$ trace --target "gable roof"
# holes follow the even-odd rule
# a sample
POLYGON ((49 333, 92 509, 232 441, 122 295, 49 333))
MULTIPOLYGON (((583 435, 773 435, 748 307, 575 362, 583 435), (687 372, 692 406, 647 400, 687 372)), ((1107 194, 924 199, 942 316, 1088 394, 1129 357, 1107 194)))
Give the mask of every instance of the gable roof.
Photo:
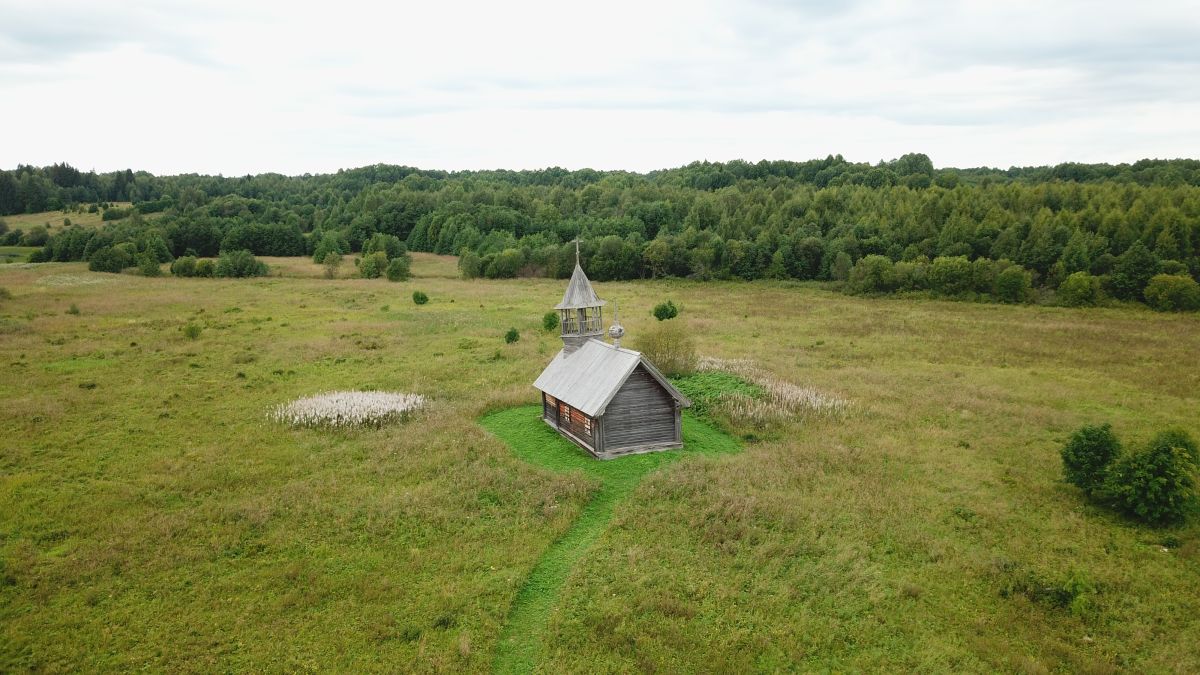
POLYGON ((638 352, 617 347, 596 339, 591 339, 568 355, 565 350, 559 352, 534 383, 534 387, 566 403, 591 417, 602 415, 609 403, 639 364, 676 400, 686 407, 691 405, 691 401, 676 388, 638 352))
POLYGON ((585 274, 577 262, 561 302, 555 306, 555 309, 572 309, 589 307, 604 306, 606 302, 598 298, 585 274))

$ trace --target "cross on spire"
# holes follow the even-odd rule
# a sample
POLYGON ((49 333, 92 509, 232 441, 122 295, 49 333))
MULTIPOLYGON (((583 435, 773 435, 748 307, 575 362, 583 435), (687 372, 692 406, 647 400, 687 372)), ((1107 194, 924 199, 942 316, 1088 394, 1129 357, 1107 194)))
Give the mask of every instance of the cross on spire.
POLYGON ((575 244, 576 260, 577 267, 580 263, 580 249, 579 245, 580 241, 578 236, 573 240, 575 244))

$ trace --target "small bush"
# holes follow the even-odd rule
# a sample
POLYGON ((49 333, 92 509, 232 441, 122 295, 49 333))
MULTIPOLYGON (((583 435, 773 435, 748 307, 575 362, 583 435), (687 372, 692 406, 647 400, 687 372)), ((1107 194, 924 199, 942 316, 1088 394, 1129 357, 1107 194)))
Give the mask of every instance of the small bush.
POLYGON ((389 281, 396 282, 405 281, 409 279, 410 275, 410 267, 409 258, 405 253, 390 260, 386 268, 386 277, 389 281))
POLYGON ((674 318, 678 315, 678 309, 671 299, 655 306, 652 312, 654 317, 659 321, 663 321, 674 318))
POLYGON ((679 322, 663 322, 644 332, 638 334, 633 341, 636 349, 644 354, 646 358, 664 374, 670 377, 682 376, 692 373, 695 369, 697 361, 695 344, 685 326, 679 322))
POLYGON ((937 293, 949 296, 956 296, 961 295, 973 289, 974 284, 972 267, 966 256, 955 256, 953 257, 937 257, 930 264, 927 277, 929 288, 937 293))
POLYGON ((327 233, 322 236, 315 247, 313 255, 313 261, 318 264, 325 263, 329 254, 335 253, 340 256, 345 253, 349 252, 349 246, 343 242, 337 234, 333 233, 327 233))
POLYGON ((1181 521, 1194 506, 1196 499, 1194 480, 1192 476, 1196 466, 1188 450, 1168 442, 1156 442, 1140 452, 1120 458, 1111 467, 1105 485, 1105 495, 1114 506, 1128 515, 1152 524, 1163 524, 1181 521))
POLYGON ((542 323, 543 329, 548 332, 556 330, 560 326, 559 314, 555 311, 551 311, 543 314, 542 323))
POLYGON ((0 300, 7 300, 13 297, 10 291, 6 288, 0 286, 0 300))
POLYGON ((202 327, 197 324, 189 322, 189 323, 182 327, 181 330, 183 332, 184 336, 191 340, 197 339, 200 335, 202 331, 202 327))
POLYGON ((89 258, 88 270, 92 271, 114 273, 119 273, 124 269, 133 265, 133 259, 126 249, 119 247, 106 247, 95 250, 89 258))
POLYGON ((197 261, 196 265, 195 276, 198 277, 211 278, 215 276, 215 265, 213 261, 209 259, 202 259, 197 261))
POLYGON ((890 290, 896 278, 893 261, 885 256, 879 255, 868 255, 858 261, 850 273, 848 285, 848 290, 853 293, 881 293, 890 290))
POLYGON ((1188 433, 1180 429, 1170 429, 1157 434, 1151 441, 1149 446, 1153 447, 1168 446, 1183 449, 1193 463, 1200 466, 1200 448, 1188 433))
POLYGON ((197 264, 197 257, 184 255, 171 263, 170 270, 173 275, 179 277, 192 277, 196 276, 197 264))
POLYGON ((404 243, 396 236, 383 233, 376 233, 362 245, 362 254, 367 255, 376 252, 383 252, 388 259, 400 257, 406 254, 406 248, 404 243))
POLYGON ((21 237, 21 246, 36 247, 44 246, 49 239, 49 234, 46 226, 39 225, 33 227, 21 237))
POLYGON ((66 314, 78 316, 81 312, 78 306, 73 302, 66 311, 66 314))
POLYGON ((484 269, 481 257, 473 251, 468 250, 463 252, 459 259, 458 266, 461 274, 464 279, 473 279, 481 277, 484 269))
POLYGON ((1086 272, 1080 271, 1071 274, 1058 286, 1058 299, 1064 305, 1070 307, 1076 307, 1095 306, 1100 298, 1100 284, 1099 279, 1086 272))
POLYGON ((141 254, 138 258, 138 267, 139 271, 143 276, 150 277, 156 277, 161 276, 161 269, 159 261, 155 258, 153 254, 148 252, 141 254))
POLYGON ((1159 311, 1191 311, 1200 310, 1200 285, 1188 275, 1180 275, 1160 274, 1151 278, 1144 291, 1145 300, 1151 307, 1159 311))
POLYGON ((322 264, 324 268, 324 276, 328 279, 334 279, 336 278, 343 259, 342 255, 335 250, 331 250, 324 253, 322 257, 322 264))
POLYGON ((1001 302, 1010 303, 1023 303, 1029 298, 1032 287, 1031 277, 1028 271, 1017 265, 1013 265, 1006 268, 997 275, 994 284, 994 291, 996 296, 1001 302))
POLYGON ((1064 479, 1068 482, 1080 488, 1088 495, 1094 494, 1103 487, 1108 466, 1119 456, 1121 451, 1120 444, 1108 424, 1098 426, 1084 426, 1075 432, 1061 451, 1064 479))
POLYGON ((378 278, 382 276, 388 264, 388 259, 386 253, 382 251, 376 251, 364 256, 361 260, 359 267, 360 277, 369 279, 378 278))
POLYGON ((519 331, 515 328, 511 328, 504 334, 504 339, 507 344, 511 344, 517 342, 520 338, 519 331))
POLYGON ((235 251, 222 251, 215 267, 215 276, 233 278, 240 278, 260 276, 265 276, 268 272, 267 265, 259 260, 247 250, 239 250, 235 251))
POLYGON ((412 295, 413 302, 418 305, 423 305, 428 303, 429 299, 425 293, 421 291, 414 291, 412 295))

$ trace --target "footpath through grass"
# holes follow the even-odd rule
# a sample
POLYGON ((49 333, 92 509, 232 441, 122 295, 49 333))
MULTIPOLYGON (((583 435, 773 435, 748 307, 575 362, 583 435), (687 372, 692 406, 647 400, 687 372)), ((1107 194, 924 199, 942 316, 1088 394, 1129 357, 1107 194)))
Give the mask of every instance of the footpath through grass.
POLYGON ((696 454, 713 454, 738 451, 739 445, 734 439, 693 416, 685 413, 683 421, 683 450, 636 455, 603 461, 597 460, 555 432, 540 419, 541 406, 523 406, 485 415, 479 422, 507 444, 519 458, 537 466, 563 473, 578 471, 600 484, 573 525, 546 552, 535 565, 513 602, 497 648, 494 670, 501 673, 528 672, 533 670, 543 652, 546 628, 557 597, 571 569, 609 524, 616 505, 635 488, 645 475, 659 467, 696 454))

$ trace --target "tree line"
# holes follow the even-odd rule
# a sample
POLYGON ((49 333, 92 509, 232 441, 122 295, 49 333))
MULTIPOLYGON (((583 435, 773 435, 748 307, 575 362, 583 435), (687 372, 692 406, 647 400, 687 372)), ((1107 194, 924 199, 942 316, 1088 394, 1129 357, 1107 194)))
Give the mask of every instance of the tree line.
MULTIPOLYGON (((588 273, 597 280, 674 276, 701 279, 809 279, 845 282, 849 290, 874 293, 911 291, 1008 297, 994 282, 1009 267, 1027 275, 1025 298, 1056 291, 1074 275, 1076 286, 1096 287, 1102 296, 1141 301, 1152 278, 1161 274, 1193 281, 1200 272, 1200 160, 1149 160, 1117 165, 1062 164, 1054 167, 937 169, 926 155, 916 153, 876 164, 852 163, 837 155, 813 161, 705 162, 644 174, 619 171, 568 170, 442 172, 385 164, 315 176, 154 176, 144 172, 81 173, 65 165, 0 172, 0 213, 52 204, 75 209, 90 199, 130 199, 134 217, 108 225, 109 237, 135 239, 152 229, 174 255, 214 256, 221 250, 248 250, 257 255, 312 255, 322 241, 337 240, 340 253, 355 252, 379 232, 399 238, 410 250, 459 255, 465 276, 568 276, 574 263, 573 239, 579 236, 588 273), (994 271, 969 285, 957 282, 938 287, 936 271, 962 268, 939 259, 959 259, 994 271)), ((40 260, 73 260, 86 251, 68 230, 46 242, 40 260)))

